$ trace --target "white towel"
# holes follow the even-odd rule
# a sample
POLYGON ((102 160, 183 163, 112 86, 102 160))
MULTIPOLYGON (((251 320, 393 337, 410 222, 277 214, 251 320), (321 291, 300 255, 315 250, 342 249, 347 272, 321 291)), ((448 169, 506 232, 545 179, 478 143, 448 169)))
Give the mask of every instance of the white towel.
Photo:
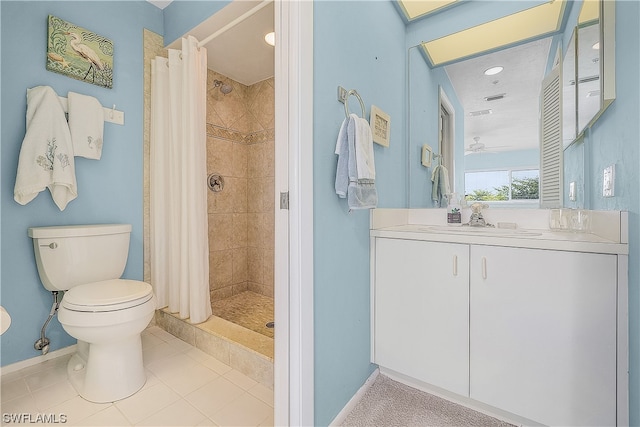
POLYGON ((352 118, 345 118, 340 128, 336 144, 335 154, 339 155, 337 166, 335 184, 335 190, 337 195, 341 198, 346 198, 349 184, 349 160, 348 151, 347 130, 349 123, 352 118))
POLYGON ((335 154, 338 154, 338 160, 335 185, 336 194, 341 198, 347 198, 347 203, 350 209, 369 209, 377 207, 377 192, 374 179, 358 179, 356 147, 358 120, 362 120, 356 114, 351 114, 350 117, 345 119, 342 124, 339 133, 336 144, 335 154))
POLYGON ((354 115, 355 131, 355 143, 357 174, 358 179, 366 179, 375 180, 375 169, 372 134, 370 126, 367 120, 354 115))
POLYGON ((99 101, 93 97, 72 92, 68 92, 68 103, 69 125, 73 145, 74 155, 99 160, 101 156, 103 142, 104 114, 103 108, 99 101))
POLYGON ((26 133, 20 151, 14 194, 14 200, 20 204, 24 205, 31 201, 44 189, 48 188, 54 201, 60 210, 64 210, 68 203, 77 197, 77 188, 74 165, 74 155, 69 128, 65 117, 63 108, 57 95, 51 87, 45 86, 39 86, 27 90, 27 100, 26 133))

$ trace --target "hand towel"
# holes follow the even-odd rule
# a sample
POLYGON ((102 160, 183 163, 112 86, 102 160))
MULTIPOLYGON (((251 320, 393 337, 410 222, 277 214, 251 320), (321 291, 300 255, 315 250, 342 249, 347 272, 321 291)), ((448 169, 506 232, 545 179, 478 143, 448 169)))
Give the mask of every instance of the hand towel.
POLYGON ((68 101, 69 126, 73 145, 74 155, 97 160, 101 158, 102 147, 103 143, 104 113, 103 107, 97 99, 93 97, 72 92, 68 92, 68 101))
POLYGON ((360 119, 356 114, 351 114, 350 117, 345 119, 341 125, 336 144, 335 154, 338 154, 338 160, 335 185, 336 194, 341 198, 347 198, 347 203, 350 209, 369 209, 377 207, 377 193, 374 179, 358 179, 358 175, 356 147, 358 135, 357 127, 360 125, 356 122, 360 119))
POLYGON ((356 160, 358 179, 375 179, 375 169, 372 134, 369 123, 363 118, 354 115, 355 129, 355 140, 356 160))
POLYGON ((56 205, 62 211, 70 201, 77 197, 77 188, 74 165, 74 156, 70 133, 63 108, 57 95, 51 87, 45 86, 39 86, 27 90, 27 100, 26 133, 20 150, 16 180, 14 188, 14 200, 22 205, 27 204, 46 188, 48 188, 56 205))
POLYGON ((432 199, 435 203, 440 204, 443 197, 447 197, 448 194, 450 194, 450 188, 448 174, 448 170, 444 165, 439 165, 434 168, 431 176, 432 184, 432 199))
POLYGON ((349 181, 348 158, 349 160, 348 152, 347 129, 349 122, 352 118, 345 118, 340 128, 336 144, 335 152, 338 156, 337 170, 336 171, 335 188, 336 194, 341 198, 346 198, 348 189, 349 181))

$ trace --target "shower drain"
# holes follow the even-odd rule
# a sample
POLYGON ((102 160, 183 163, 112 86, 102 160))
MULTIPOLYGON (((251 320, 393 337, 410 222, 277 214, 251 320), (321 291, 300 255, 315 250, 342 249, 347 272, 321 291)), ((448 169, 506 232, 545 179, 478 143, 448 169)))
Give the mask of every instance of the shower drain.
POLYGON ((265 326, 270 329, 274 328, 275 324, 272 320, 271 322, 267 322, 265 326))

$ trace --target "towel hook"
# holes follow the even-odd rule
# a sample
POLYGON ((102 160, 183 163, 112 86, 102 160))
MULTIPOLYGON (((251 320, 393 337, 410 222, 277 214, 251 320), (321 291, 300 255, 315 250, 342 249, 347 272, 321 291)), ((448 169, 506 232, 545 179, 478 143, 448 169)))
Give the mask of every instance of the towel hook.
POLYGON ((364 103, 358 92, 354 89, 348 91, 345 97, 344 108, 345 106, 345 114, 348 119, 350 114, 348 107, 348 99, 351 95, 355 96, 358 100, 360 104, 362 112, 362 118, 365 118, 366 113, 364 103))
POLYGON ((114 117, 116 106, 114 103, 110 113, 110 118, 113 119, 114 117))

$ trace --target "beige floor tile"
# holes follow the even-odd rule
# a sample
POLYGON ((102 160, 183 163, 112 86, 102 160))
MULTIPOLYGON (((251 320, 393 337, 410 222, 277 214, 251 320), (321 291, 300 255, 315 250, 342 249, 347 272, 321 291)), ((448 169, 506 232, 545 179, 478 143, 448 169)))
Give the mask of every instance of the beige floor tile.
POLYGON ((105 409, 80 421, 78 425, 85 426, 113 427, 128 426, 132 425, 114 404, 113 405, 105 409))
POLYGON ((66 365, 60 365, 25 377, 25 381, 31 392, 33 392, 37 390, 54 384, 62 381, 66 381, 67 377, 66 365))
POLYGON ((161 380, 173 390, 182 396, 184 396, 202 387, 216 378, 220 375, 201 364, 195 364, 183 368, 169 377, 161 378, 161 380))
POLYGON ((191 405, 185 400, 181 399, 135 425, 140 426, 178 426, 182 427, 187 426, 194 426, 207 419, 207 417, 191 405))
POLYGON ((151 371, 156 376, 161 380, 180 372, 183 369, 197 363, 196 361, 184 353, 179 353, 174 355, 146 364, 147 369, 151 371))
POLYGON ((5 381, 4 376, 1 383, 1 402, 5 402, 29 394, 29 390, 27 385, 24 379, 20 377, 11 381, 5 381))
POLYGON ((145 365, 148 365, 155 362, 175 355, 179 353, 180 351, 166 342, 147 349, 143 348, 143 358, 145 365))
POLYGON ((34 399, 31 395, 32 394, 28 394, 2 403, 2 413, 11 413, 15 414, 24 413, 36 413, 38 409, 34 399))
POLYGON ((180 396, 164 384, 158 384, 143 391, 141 391, 128 398, 118 402, 115 405, 125 416, 131 423, 135 424, 141 421, 169 405, 180 399, 180 396))
POLYGON ((220 410, 239 397, 244 394, 244 390, 223 377, 218 377, 203 387, 187 395, 185 399, 209 418, 215 413, 220 410))
POLYGON ((32 393, 37 406, 42 411, 43 411, 54 406, 61 404, 66 401, 72 399, 78 395, 77 391, 73 387, 69 382, 65 380, 54 384, 50 386, 39 389, 32 393))
POLYGON ((230 403, 210 417, 215 422, 220 425, 229 426, 257 426, 273 413, 273 408, 272 408, 257 398, 247 393, 246 393, 230 403))
POLYGON ((65 414, 67 418, 67 423, 70 425, 79 425, 80 421, 107 408, 113 404, 107 403, 102 404, 90 402, 79 396, 73 398, 51 408, 46 411, 56 414, 65 414))
POLYGON ((257 384, 248 390, 249 393, 258 398, 265 403, 272 407, 274 406, 274 394, 272 390, 262 384, 257 384))
POLYGON ((234 369, 224 374, 225 378, 244 390, 248 390, 255 386, 258 382, 254 380, 234 369))

